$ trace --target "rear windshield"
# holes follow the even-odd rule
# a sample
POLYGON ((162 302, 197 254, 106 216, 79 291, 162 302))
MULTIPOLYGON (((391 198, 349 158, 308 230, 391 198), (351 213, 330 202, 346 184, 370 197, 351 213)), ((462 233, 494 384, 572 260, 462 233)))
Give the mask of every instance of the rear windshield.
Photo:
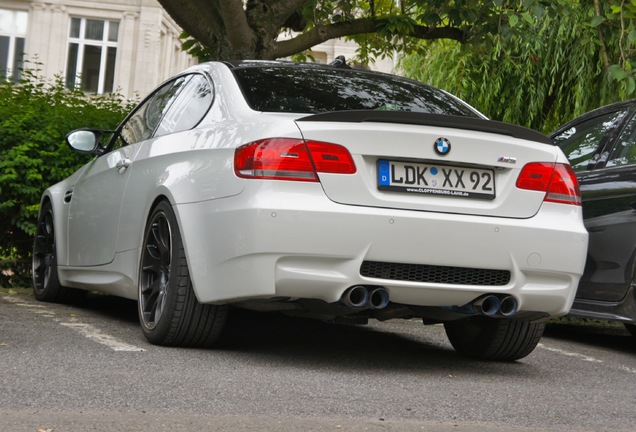
POLYGON ((256 111, 273 112, 318 113, 347 110, 378 110, 422 112, 426 113, 478 117, 482 117, 460 100, 438 89, 413 81, 387 75, 375 74, 354 70, 331 68, 323 68, 272 66, 262 67, 244 67, 232 69, 249 105, 256 111))

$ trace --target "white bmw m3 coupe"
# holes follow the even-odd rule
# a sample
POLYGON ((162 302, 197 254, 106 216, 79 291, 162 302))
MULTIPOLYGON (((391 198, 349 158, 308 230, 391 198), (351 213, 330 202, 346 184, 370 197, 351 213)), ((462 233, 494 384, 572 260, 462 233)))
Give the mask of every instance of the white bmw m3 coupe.
POLYGON ((137 300, 141 327, 150 343, 177 346, 214 346, 232 307, 281 312, 333 322, 365 324, 369 319, 421 318, 425 324, 443 323, 452 346, 463 355, 480 359, 513 360, 526 356, 536 347, 548 318, 569 312, 585 262, 588 236, 583 223, 578 183, 563 153, 547 137, 528 129, 489 120, 467 104, 441 90, 396 76, 325 65, 256 61, 204 63, 191 68, 165 82, 149 96, 113 131, 86 129, 72 131, 66 138, 73 151, 93 155, 91 162, 43 193, 33 256, 33 287, 37 300, 62 302, 83 291, 96 291, 137 300))

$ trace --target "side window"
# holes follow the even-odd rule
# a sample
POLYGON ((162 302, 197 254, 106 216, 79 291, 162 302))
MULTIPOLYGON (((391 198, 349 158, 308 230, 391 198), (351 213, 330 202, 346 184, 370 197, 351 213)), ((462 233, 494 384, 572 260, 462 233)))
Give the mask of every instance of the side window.
POLYGON ((152 137, 163 116, 177 97, 180 90, 189 78, 189 76, 185 76, 169 82, 165 84, 138 106, 131 116, 124 123, 121 128, 119 141, 115 146, 116 148, 125 145, 133 144, 148 139, 152 137))
POLYGON ((610 154, 606 167, 636 164, 636 115, 630 121, 622 132, 610 154))
POLYGON ((191 129, 198 124, 209 109, 212 103, 214 97, 211 86, 206 78, 201 75, 193 75, 185 85, 169 108, 158 127, 155 136, 159 136, 191 129))
POLYGON ((618 111, 592 118, 584 121, 562 132, 553 138, 554 142, 560 147, 568 159, 574 171, 583 171, 592 167, 597 163, 607 160, 607 154, 601 154, 602 147, 606 141, 607 137, 612 134, 627 114, 625 111, 618 111))

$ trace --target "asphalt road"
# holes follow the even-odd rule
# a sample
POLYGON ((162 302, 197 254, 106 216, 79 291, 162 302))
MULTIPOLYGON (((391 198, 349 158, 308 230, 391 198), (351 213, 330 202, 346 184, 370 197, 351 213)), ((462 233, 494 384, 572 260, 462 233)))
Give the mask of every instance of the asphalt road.
POLYGON ((623 328, 551 323, 540 345, 529 357, 514 363, 477 362, 459 357, 452 349, 441 326, 424 326, 417 321, 372 322, 369 326, 343 326, 279 316, 241 312, 234 314, 222 346, 214 350, 163 348, 147 344, 138 326, 135 302, 97 295, 78 306, 38 303, 26 290, 14 294, 0 289, 0 432, 122 431, 400 431, 634 431, 636 426, 636 342, 623 328))

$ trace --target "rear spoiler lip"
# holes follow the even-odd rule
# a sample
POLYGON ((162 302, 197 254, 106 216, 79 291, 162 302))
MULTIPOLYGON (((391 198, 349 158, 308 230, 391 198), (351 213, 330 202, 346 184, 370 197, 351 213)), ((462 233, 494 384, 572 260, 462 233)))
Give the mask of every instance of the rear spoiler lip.
POLYGON ((554 145, 553 141, 541 133, 528 128, 507 123, 474 117, 470 117, 413 112, 364 110, 351 110, 349 111, 338 111, 314 114, 305 117, 297 118, 296 122, 313 121, 336 122, 350 122, 355 123, 372 122, 435 126, 500 134, 545 144, 554 145))

